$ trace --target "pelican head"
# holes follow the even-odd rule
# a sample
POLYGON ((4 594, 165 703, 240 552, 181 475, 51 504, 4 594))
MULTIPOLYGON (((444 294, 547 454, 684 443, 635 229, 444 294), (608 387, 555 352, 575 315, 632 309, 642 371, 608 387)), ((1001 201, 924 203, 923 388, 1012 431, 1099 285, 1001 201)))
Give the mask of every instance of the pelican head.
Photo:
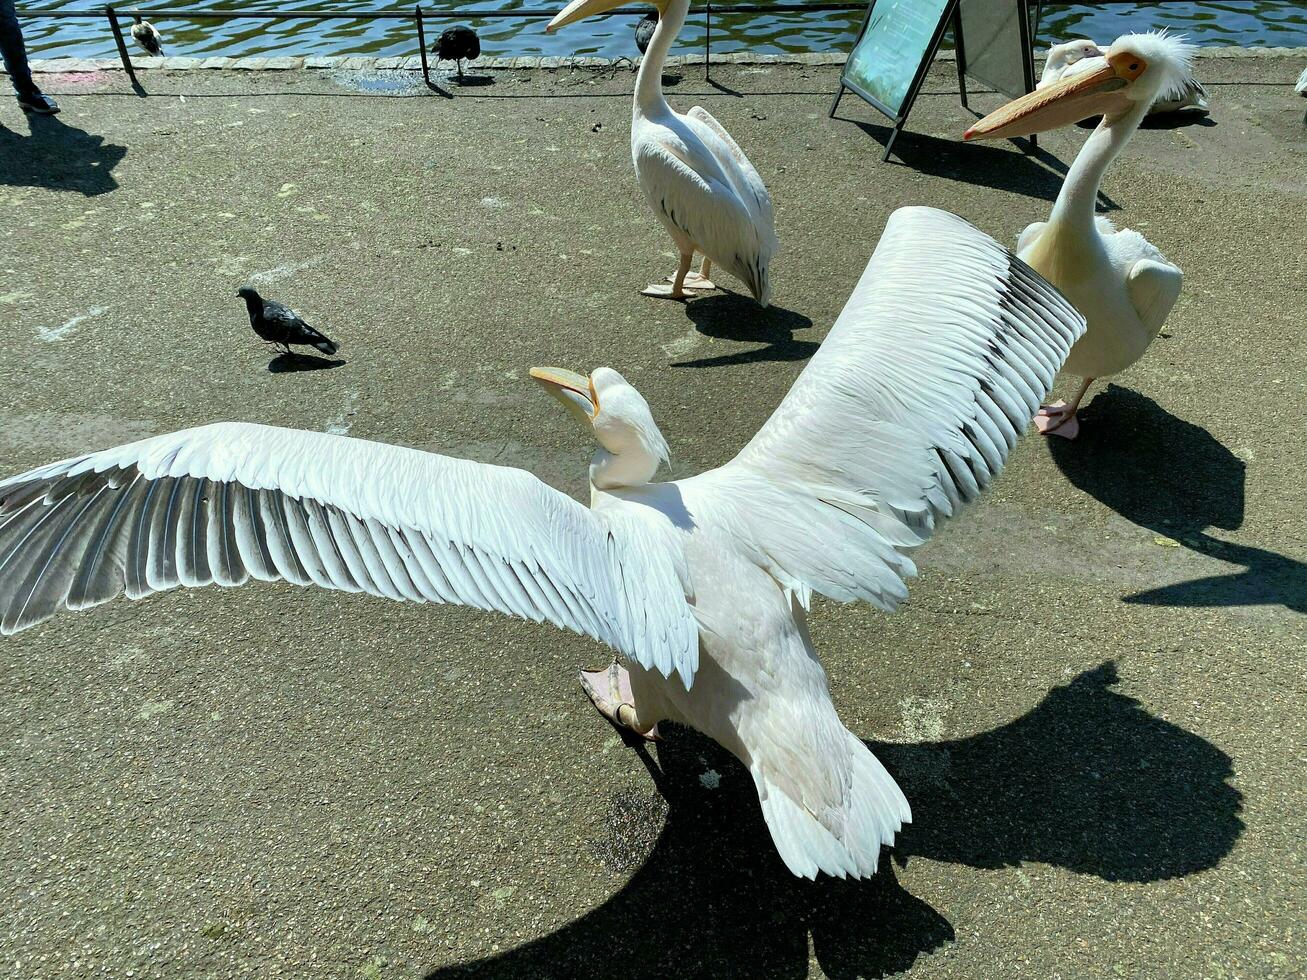
MULTIPOLYGON (((547 24, 546 31, 551 33, 558 29, 590 16, 594 16, 620 7, 626 0, 572 0, 547 24)), ((649 0, 662 16, 666 12, 667 0, 649 0)))
POLYGON ((1103 52, 1094 41, 1087 39, 1076 39, 1051 47, 1047 53, 1045 71, 1062 69, 1069 65, 1074 64, 1086 58, 1103 56, 1103 52))
POLYGON ((530 370, 531 377, 563 404, 574 417, 590 426, 599 445, 590 468, 590 481, 595 488, 606 490, 649 483, 661 463, 669 460, 668 446, 656 423, 646 400, 615 369, 599 367, 587 377, 565 369, 550 367, 535 367, 530 370))
POLYGON ((1109 124, 1134 108, 1142 106, 1141 113, 1160 97, 1179 96, 1189 78, 1194 46, 1166 32, 1149 32, 1121 36, 1107 50, 1101 64, 1066 77, 1043 89, 1038 89, 1007 104, 980 120, 964 133, 964 139, 989 139, 1027 136, 1068 125, 1101 114, 1109 124))

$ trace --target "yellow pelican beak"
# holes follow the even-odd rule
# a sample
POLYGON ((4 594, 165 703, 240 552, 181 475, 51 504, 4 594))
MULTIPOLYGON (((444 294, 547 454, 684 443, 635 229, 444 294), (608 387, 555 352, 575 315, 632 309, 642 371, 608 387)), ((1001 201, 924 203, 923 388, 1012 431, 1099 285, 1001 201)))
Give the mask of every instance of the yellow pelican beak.
POLYGON ((591 380, 587 377, 565 369, 553 367, 532 367, 529 373, 543 388, 558 400, 576 417, 582 421, 590 424, 599 411, 598 400, 591 380))
POLYGON ((1029 93, 1006 104, 978 121, 964 133, 963 140, 1009 138, 1030 135, 1065 126, 1096 115, 1107 115, 1123 111, 1131 104, 1123 90, 1147 68, 1146 63, 1135 54, 1123 53, 1110 57, 1097 69, 1070 76, 1046 88, 1029 93))
POLYGON ((573 0, 554 17, 546 27, 546 31, 551 33, 557 29, 582 19, 620 7, 624 0, 573 0))

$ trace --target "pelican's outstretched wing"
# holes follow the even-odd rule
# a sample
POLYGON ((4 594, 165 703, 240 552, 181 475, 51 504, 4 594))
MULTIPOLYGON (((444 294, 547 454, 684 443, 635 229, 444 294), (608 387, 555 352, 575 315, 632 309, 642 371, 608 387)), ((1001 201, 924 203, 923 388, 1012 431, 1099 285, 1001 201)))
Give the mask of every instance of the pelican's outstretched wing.
POLYGON ((51 464, 0 483, 0 633, 29 628, 62 608, 85 609, 124 593, 133 599, 181 585, 239 585, 251 578, 369 593, 404 600, 456 603, 555 624, 601 640, 649 668, 680 673, 688 686, 697 667, 697 631, 685 595, 678 556, 634 521, 615 525, 526 472, 350 438, 246 423, 223 423, 177 432, 51 464))
POLYGON ((911 207, 895 211, 861 279, 831 332, 772 416, 734 461, 682 483, 691 505, 728 524, 754 560, 806 601, 810 589, 843 601, 861 599, 890 610, 907 595, 904 582, 916 569, 902 551, 927 540, 938 518, 950 516, 990 483, 1049 388, 1086 321, 1063 296, 1010 252, 960 218, 933 208, 911 207))

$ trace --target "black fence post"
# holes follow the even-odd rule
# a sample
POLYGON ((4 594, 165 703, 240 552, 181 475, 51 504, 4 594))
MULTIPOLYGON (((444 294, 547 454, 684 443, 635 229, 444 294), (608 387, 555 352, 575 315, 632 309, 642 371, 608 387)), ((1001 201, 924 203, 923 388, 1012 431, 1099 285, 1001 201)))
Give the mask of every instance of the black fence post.
POLYGON ((423 75, 427 86, 431 85, 423 20, 422 10, 420 4, 415 4, 415 19, 418 33, 419 47, 423 75))
POLYGON ((121 61, 128 76, 133 86, 137 85, 137 81, 131 61, 114 8, 106 4, 104 10, 112 30, 121 61))
POLYGON ((705 57, 705 80, 710 82, 711 60, 711 22, 712 6, 709 1, 706 5, 705 57))

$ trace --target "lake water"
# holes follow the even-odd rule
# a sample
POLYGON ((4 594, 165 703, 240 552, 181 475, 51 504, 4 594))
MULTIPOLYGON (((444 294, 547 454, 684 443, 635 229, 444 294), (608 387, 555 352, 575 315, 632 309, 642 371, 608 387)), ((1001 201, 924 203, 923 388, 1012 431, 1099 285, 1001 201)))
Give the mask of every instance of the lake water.
MULTIPOLYGON (((1165 26, 1179 30, 1201 45, 1307 46, 1307 2, 1248 2, 1232 1, 1086 6, 1046 5, 1039 32, 1040 43, 1083 35, 1104 42, 1126 32, 1165 26)), ((166 54, 187 56, 293 54, 415 55, 416 37, 413 21, 352 20, 308 21, 184 21, 151 16, 164 37, 166 54)), ((862 12, 713 15, 713 52, 748 50, 770 53, 847 50, 862 19, 862 12)), ((468 23, 480 33, 484 56, 549 55, 636 55, 632 34, 637 17, 619 16, 579 22, 552 36, 544 32, 546 20, 474 19, 434 23, 468 23)), ((93 20, 30 18, 23 21, 29 51, 39 56, 115 57, 116 51, 104 17, 93 20)), ((251 3, 228 0, 201 0, 181 5, 209 9, 328 9, 344 11, 388 9, 389 4, 314 0, 251 3)), ((424 9, 513 9, 555 12, 565 0, 481 0, 477 3, 425 0, 424 9)), ((692 11, 675 54, 703 51, 704 17, 692 11)), ((46 8, 95 9, 94 0, 19 0, 46 8)))

